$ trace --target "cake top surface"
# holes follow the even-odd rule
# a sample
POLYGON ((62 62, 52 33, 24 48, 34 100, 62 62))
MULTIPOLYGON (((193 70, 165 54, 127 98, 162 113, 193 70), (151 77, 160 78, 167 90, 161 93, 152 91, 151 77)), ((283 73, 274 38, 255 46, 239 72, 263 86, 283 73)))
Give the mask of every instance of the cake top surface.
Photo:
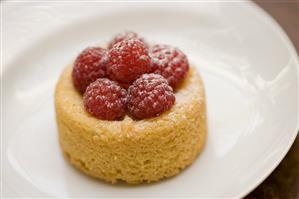
POLYGON ((177 122, 182 121, 192 113, 194 108, 193 104, 199 103, 204 106, 204 87, 200 76, 192 66, 186 77, 175 94, 176 100, 172 108, 159 116, 147 119, 137 120, 127 114, 125 115, 123 120, 117 121, 112 121, 100 120, 94 117, 85 111, 82 96, 74 87, 71 76, 73 64, 72 64, 65 69, 58 82, 55 93, 56 103, 61 103, 62 110, 61 111, 66 113, 76 123, 83 128, 91 129, 95 132, 106 132, 108 137, 115 135, 122 137, 123 136, 131 136, 132 133, 145 130, 149 131, 154 129, 165 128, 169 126, 178 125, 177 122), (101 130, 105 129, 105 131, 101 130))

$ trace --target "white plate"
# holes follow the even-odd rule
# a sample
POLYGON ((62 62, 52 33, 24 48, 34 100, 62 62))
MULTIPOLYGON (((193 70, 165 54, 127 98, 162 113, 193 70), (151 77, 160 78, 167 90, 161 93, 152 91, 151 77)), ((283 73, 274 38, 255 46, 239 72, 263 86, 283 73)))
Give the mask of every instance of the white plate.
POLYGON ((184 4, 132 3, 122 4, 118 3, 106 4, 92 3, 86 4, 66 3, 45 3, 5 4, 4 14, 4 70, 1 77, 3 81, 2 110, 3 115, 2 148, 3 171, 2 175, 4 196, 55 196, 66 197, 70 196, 161 197, 185 197, 189 196, 214 197, 242 197, 254 188, 273 171, 289 149, 297 134, 298 126, 298 58, 291 43, 279 26, 259 8, 249 2, 237 3, 200 3, 184 4), (53 98, 54 86, 63 68, 73 59, 79 51, 87 46, 107 42, 112 35, 124 29, 135 30, 151 41, 172 44, 181 48, 202 74, 206 87, 208 107, 209 128, 208 141, 204 151, 192 165, 176 177, 153 184, 137 186, 111 185, 89 178, 73 168, 63 158, 58 145, 53 98))

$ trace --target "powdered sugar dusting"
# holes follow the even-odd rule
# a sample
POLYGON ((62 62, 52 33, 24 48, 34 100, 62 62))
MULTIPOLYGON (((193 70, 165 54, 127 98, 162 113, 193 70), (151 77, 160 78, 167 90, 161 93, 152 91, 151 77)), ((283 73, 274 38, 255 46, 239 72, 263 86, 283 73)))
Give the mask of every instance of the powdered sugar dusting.
POLYGON ((139 36, 137 33, 130 31, 126 31, 121 33, 120 33, 115 36, 111 41, 108 46, 109 50, 110 49, 116 44, 124 40, 125 39, 137 39, 143 42, 144 43, 145 43, 144 39, 140 37, 139 36))
POLYGON ((87 111, 94 116, 100 119, 110 120, 114 120, 121 119, 125 114, 126 90, 122 89, 117 83, 105 78, 99 78, 94 82, 89 85, 86 90, 83 97, 84 105, 87 111))
POLYGON ((133 38, 134 39, 125 39, 120 42, 116 44, 109 50, 108 55, 109 59, 107 72, 110 78, 111 79, 117 81, 121 83, 131 83, 141 75, 150 71, 150 59, 147 46, 141 41, 133 38))
POLYGON ((188 60, 186 56, 183 52, 178 49, 168 45, 154 45, 150 50, 150 55, 152 59, 151 64, 153 72, 161 75, 167 79, 169 83, 173 88, 177 87, 184 77, 189 69, 189 65, 188 60))
POLYGON ((128 90, 127 107, 131 114, 137 118, 141 119, 142 118, 147 118, 157 116, 167 110, 171 108, 175 101, 175 97, 173 93, 173 89, 169 86, 166 79, 160 75, 151 73, 153 74, 144 74, 131 85, 128 90))
POLYGON ((106 67, 108 56, 107 57, 107 52, 106 50, 99 47, 89 47, 82 51, 76 59, 72 73, 72 77, 75 88, 81 93, 85 91, 87 86, 98 78, 105 77, 106 75, 106 67))

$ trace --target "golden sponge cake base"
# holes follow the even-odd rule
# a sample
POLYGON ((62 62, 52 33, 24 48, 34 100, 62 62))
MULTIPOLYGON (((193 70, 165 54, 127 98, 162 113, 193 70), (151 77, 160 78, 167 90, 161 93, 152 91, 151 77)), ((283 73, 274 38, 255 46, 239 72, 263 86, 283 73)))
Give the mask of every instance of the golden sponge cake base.
POLYGON ((113 183, 119 180, 132 184, 147 182, 157 181, 163 178, 172 176, 178 173, 188 165, 192 163, 202 149, 206 139, 207 129, 206 107, 204 89, 203 83, 200 77, 194 70, 190 70, 183 83, 176 93, 176 101, 174 106, 168 111, 157 117, 148 119, 139 120, 135 120, 128 116, 121 121, 110 121, 100 120, 92 116, 86 112, 83 105, 82 96, 75 89, 73 85, 71 76, 72 66, 68 66, 63 72, 57 84, 55 94, 56 117, 58 126, 60 144, 63 151, 69 161, 78 168, 87 174, 104 180, 113 183))

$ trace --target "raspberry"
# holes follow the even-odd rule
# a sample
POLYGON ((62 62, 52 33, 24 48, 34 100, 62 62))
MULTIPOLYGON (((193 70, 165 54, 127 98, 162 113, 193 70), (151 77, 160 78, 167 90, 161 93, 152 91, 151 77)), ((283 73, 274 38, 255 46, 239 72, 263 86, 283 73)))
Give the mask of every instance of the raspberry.
POLYGON ((89 47, 82 51, 78 56, 75 61, 74 66, 72 73, 72 77, 75 88, 81 93, 84 93, 88 85, 93 82, 97 79, 106 76, 106 66, 108 55, 107 57, 107 52, 106 50, 99 47, 89 47))
POLYGON ((127 108, 132 115, 138 119, 154 117, 159 115, 165 111, 170 109, 173 105, 175 101, 175 97, 172 88, 168 84, 167 80, 163 76, 156 74, 150 73, 152 74, 144 74, 131 85, 128 90, 127 101, 127 108))
POLYGON ((127 90, 131 84, 132 83, 119 83, 119 85, 123 88, 127 90))
POLYGON ((133 38, 138 39, 145 43, 143 39, 140 37, 139 37, 137 33, 130 31, 126 31, 121 33, 120 33, 115 36, 111 41, 108 46, 109 50, 110 49, 114 46, 113 45, 125 39, 131 39, 133 38))
POLYGON ((107 73, 110 79, 117 81, 121 84, 124 83, 131 83, 135 80, 141 75, 150 71, 150 58, 148 54, 148 49, 145 44, 141 41, 133 38, 134 39, 126 39, 116 44, 110 49, 108 53, 109 59, 107 67, 107 73))
POLYGON ((86 111, 92 115, 100 119, 107 120, 118 120, 122 119, 125 114, 126 108, 126 90, 120 87, 117 83, 110 80, 106 78, 99 78, 88 86, 83 96, 83 100, 86 111))
POLYGON ((159 74, 166 78, 170 86, 171 86, 175 89, 177 87, 184 77, 189 69, 189 65, 188 60, 186 56, 183 52, 176 48, 166 45, 154 45, 150 50, 152 72, 159 74))

